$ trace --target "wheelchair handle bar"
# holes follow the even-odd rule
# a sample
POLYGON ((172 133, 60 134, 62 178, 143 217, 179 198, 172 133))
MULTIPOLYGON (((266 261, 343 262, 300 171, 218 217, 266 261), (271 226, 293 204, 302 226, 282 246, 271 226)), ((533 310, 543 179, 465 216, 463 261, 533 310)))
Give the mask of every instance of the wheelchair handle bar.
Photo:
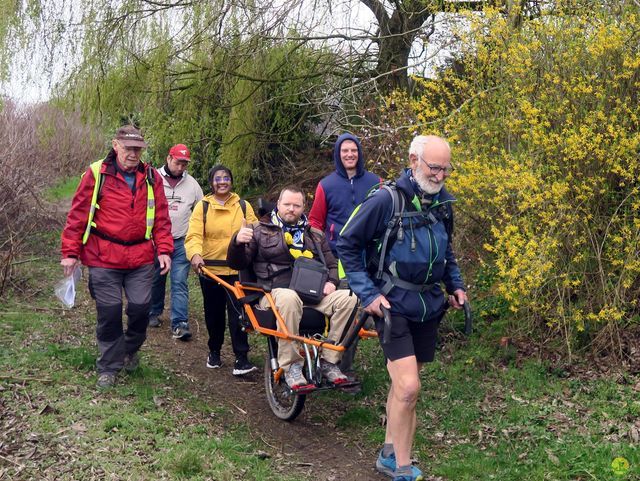
POLYGON ((384 329, 382 343, 384 344, 388 344, 390 340, 391 330, 391 315, 390 310, 381 304, 380 308, 383 314, 384 322, 384 329))
POLYGON ((463 305, 465 320, 465 327, 464 332, 466 336, 470 336, 472 334, 473 326, 473 322, 471 309, 470 304, 467 299, 463 305))
POLYGON ((344 341, 340 344, 347 349, 349 348, 359 334, 360 329, 363 327, 369 315, 363 311, 360 317, 355 324, 344 341))

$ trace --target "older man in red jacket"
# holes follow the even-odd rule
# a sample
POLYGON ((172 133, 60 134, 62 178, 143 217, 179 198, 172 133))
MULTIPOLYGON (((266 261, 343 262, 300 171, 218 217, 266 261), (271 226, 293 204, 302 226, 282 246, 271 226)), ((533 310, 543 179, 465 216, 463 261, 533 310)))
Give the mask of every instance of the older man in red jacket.
POLYGON ((140 131, 132 125, 121 127, 112 141, 112 149, 104 159, 93 163, 83 176, 74 196, 62 237, 62 264, 65 275, 71 275, 80 262, 89 267, 89 290, 96 303, 97 315, 97 342, 100 354, 97 361, 98 388, 106 388, 114 386, 117 374, 122 368, 131 373, 139 364, 138 351, 146 339, 151 288, 156 253, 163 273, 170 270, 173 242, 166 198, 160 176, 151 166, 140 161, 142 152, 147 146, 140 131), (122 325, 123 289, 127 299, 128 326, 125 332, 122 325))

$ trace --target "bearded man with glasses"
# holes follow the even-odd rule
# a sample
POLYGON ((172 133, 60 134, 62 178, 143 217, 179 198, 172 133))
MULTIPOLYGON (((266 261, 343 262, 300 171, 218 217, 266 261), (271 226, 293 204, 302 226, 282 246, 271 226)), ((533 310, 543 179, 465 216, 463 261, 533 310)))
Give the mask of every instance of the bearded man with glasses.
POLYGON ((453 220, 450 204, 456 200, 444 188, 445 180, 452 171, 450 147, 446 140, 436 136, 418 136, 412 141, 409 152, 410 164, 392 186, 382 188, 367 198, 353 214, 341 232, 336 246, 350 286, 360 299, 365 311, 377 318, 376 324, 391 382, 386 408, 387 420, 385 441, 376 462, 376 469, 398 481, 418 481, 424 479, 421 470, 411 464, 411 452, 416 426, 416 405, 420 389, 419 373, 424 362, 433 362, 439 324, 449 306, 460 309, 467 300, 463 282, 451 244, 453 220), (397 201, 405 205, 394 235, 387 231, 390 220, 397 219, 394 209, 397 201), (387 327, 384 322, 382 308, 390 310, 391 324, 387 327), (449 294, 447 303, 441 283, 449 294), (387 334, 388 342, 384 342, 386 329, 391 329, 387 334))

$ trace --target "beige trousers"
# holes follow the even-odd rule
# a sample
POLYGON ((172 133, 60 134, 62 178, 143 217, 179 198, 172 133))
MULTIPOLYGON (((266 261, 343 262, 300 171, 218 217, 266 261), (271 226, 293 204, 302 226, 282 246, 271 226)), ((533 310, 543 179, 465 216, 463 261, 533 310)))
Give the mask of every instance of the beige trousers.
MULTIPOLYGON (((348 290, 340 289, 324 297, 319 304, 311 307, 329 317, 330 321, 330 329, 327 338, 335 343, 339 340, 353 310, 357 303, 357 297, 348 290)), ((303 303, 295 291, 287 288, 275 288, 271 292, 275 305, 283 319, 288 330, 292 334, 299 334, 298 330, 303 311, 303 303)), ((285 340, 278 339, 278 365, 287 372, 291 364, 303 359, 299 352, 299 343, 285 340)), ((342 352, 327 349, 323 349, 321 357, 327 361, 335 364, 339 362, 342 352)), ((269 303, 263 296, 259 303, 262 308, 269 308, 269 303)))

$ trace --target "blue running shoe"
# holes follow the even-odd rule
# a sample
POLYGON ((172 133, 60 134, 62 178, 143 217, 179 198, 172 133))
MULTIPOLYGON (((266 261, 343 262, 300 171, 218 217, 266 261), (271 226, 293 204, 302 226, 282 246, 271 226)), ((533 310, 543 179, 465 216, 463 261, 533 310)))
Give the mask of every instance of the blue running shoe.
POLYGON ((414 466, 411 466, 411 474, 394 474, 393 481, 423 481, 424 479, 423 475, 420 469, 414 466))
POLYGON ((395 477, 396 464, 396 460, 394 452, 388 457, 383 457, 383 452, 381 449, 379 455, 376 461, 376 469, 381 473, 391 477, 395 477))

